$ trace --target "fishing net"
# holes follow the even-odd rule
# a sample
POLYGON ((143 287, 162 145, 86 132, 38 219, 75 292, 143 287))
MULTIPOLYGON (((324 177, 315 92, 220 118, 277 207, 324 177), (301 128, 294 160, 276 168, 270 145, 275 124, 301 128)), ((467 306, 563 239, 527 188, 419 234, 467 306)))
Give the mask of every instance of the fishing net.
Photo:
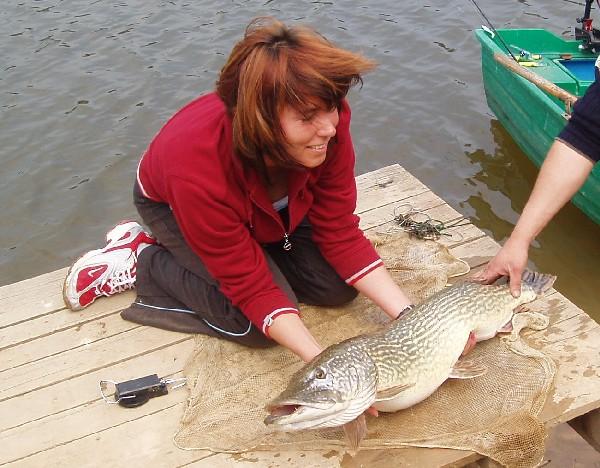
MULTIPOLYGON (((508 466, 533 466, 541 461, 544 451, 545 428, 535 417, 540 412, 554 375, 554 362, 538 351, 531 349, 520 338, 518 331, 532 322, 538 329, 546 325, 544 316, 525 314, 511 336, 479 343, 468 357, 489 367, 485 376, 467 380, 449 379, 428 399, 408 409, 394 413, 381 413, 378 418, 367 416, 368 435, 361 443, 360 450, 394 448, 406 446, 441 447, 475 451, 508 466)), ((198 336, 195 349, 185 369, 191 391, 186 409, 174 441, 182 449, 206 449, 216 452, 243 452, 251 450, 329 450, 346 451, 346 443, 342 429, 308 430, 290 433, 275 432, 262 423, 267 413, 263 406, 284 389, 290 376, 303 365, 296 356, 281 347, 254 350, 210 337, 198 336)), ((443 288, 450 277, 466 273, 469 266, 451 255, 446 248, 435 242, 412 239, 406 233, 371 238, 397 282, 415 302, 419 302, 443 288)), ((303 320, 322 345, 329 345, 358 334, 374 330, 390 319, 366 298, 360 296, 344 308, 301 307, 303 320)))

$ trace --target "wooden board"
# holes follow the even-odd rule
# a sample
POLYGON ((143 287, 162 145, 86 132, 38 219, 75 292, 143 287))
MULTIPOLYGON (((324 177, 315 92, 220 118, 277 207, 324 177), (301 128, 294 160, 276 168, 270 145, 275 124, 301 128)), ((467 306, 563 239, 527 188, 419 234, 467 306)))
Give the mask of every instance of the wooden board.
MULTIPOLYGON (((255 452, 235 455, 177 449, 171 441, 184 409, 187 392, 183 388, 132 410, 105 404, 99 393, 98 382, 103 379, 118 381, 153 373, 166 377, 179 377, 194 344, 193 336, 141 326, 123 321, 117 313, 135 298, 131 292, 98 301, 84 311, 74 312, 64 309, 61 286, 67 270, 63 269, 0 288, 0 415, 0 462, 18 466, 44 466, 52 460, 52 466, 140 466, 145 465, 214 467, 235 465, 270 466, 391 466, 458 466, 473 462, 480 458, 476 453, 453 450, 411 448, 390 450, 362 451, 354 458, 335 452, 255 452)), ((583 312, 558 293, 554 293, 533 303, 532 307, 550 315, 551 325, 547 331, 528 334, 559 363, 556 385, 543 411, 543 418, 549 427, 585 414, 600 406, 600 327, 583 312)), ((393 218, 410 206, 444 222, 460 220, 462 216, 401 167, 394 165, 357 177, 359 199, 357 208, 363 229, 382 233, 397 228, 393 218)), ((466 260, 473 269, 480 268, 498 250, 498 245, 472 224, 449 230, 453 234, 440 239, 457 256, 466 260)))

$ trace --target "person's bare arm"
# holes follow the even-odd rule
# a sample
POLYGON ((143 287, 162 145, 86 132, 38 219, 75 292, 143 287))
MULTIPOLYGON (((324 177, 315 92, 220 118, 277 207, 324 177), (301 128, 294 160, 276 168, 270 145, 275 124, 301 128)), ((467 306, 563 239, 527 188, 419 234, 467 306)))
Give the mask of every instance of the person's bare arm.
MULTIPOLYGON (((355 283, 354 287, 380 307, 390 318, 395 319, 411 303, 409 299, 396 284, 383 266, 374 270, 355 283)), ((269 329, 269 334, 271 338, 300 357, 303 361, 308 362, 323 350, 297 314, 286 314, 276 317, 269 329)))
POLYGON ((387 270, 382 266, 377 268, 356 282, 353 286, 360 292, 369 298, 385 312, 390 318, 395 319, 409 305, 411 305, 411 301, 393 280, 387 270))
POLYGON ((308 362, 322 351, 322 348, 306 327, 298 315, 294 314, 284 314, 275 318, 272 324, 269 328, 269 334, 271 338, 281 345, 289 349, 302 359, 303 361, 308 362))
POLYGON ((498 253, 488 264, 484 271, 474 278, 485 283, 492 283, 502 276, 509 276, 511 293, 516 297, 520 294, 522 273, 527 263, 528 257, 528 250, 531 243, 553 217, 573 196, 586 180, 593 167, 593 162, 561 141, 556 140, 550 149, 541 169, 529 199, 510 237, 498 253))
MULTIPOLYGON (((395 319, 411 303, 409 299, 393 280, 386 269, 382 266, 372 271, 355 283, 354 287, 380 307, 390 318, 395 319)), ((289 349, 302 359, 307 362, 323 350, 297 314, 285 314, 276 317, 269 329, 269 334, 272 339, 289 349)))

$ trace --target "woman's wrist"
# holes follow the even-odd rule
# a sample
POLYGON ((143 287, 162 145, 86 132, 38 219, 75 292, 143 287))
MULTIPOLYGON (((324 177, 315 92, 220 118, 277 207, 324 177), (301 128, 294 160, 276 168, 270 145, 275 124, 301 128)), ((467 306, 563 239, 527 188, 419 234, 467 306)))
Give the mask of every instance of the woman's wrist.
POLYGON ((322 349, 316 340, 305 326, 298 314, 292 313, 277 316, 269 328, 269 336, 274 340, 294 353, 304 361, 308 362, 321 352, 322 349))
POLYGON ((315 358, 317 356, 322 352, 322 348, 318 346, 311 346, 310 348, 299 350, 298 355, 304 362, 308 362, 315 358))

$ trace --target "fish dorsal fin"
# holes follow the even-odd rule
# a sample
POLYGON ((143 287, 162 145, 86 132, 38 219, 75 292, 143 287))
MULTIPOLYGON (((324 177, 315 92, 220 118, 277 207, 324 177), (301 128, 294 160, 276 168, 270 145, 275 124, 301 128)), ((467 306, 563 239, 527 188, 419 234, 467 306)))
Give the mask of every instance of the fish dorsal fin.
POLYGON ((376 402, 390 400, 394 398, 402 392, 415 385, 413 382, 408 384, 403 384, 383 389, 378 391, 376 397, 376 402))
POLYGON ((354 420, 344 424, 343 428, 348 441, 349 449, 354 452, 357 451, 361 441, 366 436, 367 432, 366 418, 363 413, 354 420))
POLYGON ((478 377, 487 373, 487 367, 469 360, 461 359, 454 366, 450 373, 449 378, 468 379, 478 377))

